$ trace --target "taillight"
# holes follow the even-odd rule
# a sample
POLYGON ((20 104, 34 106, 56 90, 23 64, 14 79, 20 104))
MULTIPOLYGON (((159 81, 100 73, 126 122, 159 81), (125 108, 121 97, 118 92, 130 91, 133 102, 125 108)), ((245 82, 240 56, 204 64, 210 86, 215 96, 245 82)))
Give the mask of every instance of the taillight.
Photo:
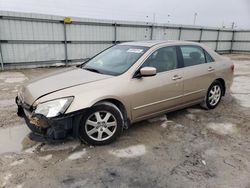
POLYGON ((233 63, 230 67, 233 72, 235 67, 233 63))

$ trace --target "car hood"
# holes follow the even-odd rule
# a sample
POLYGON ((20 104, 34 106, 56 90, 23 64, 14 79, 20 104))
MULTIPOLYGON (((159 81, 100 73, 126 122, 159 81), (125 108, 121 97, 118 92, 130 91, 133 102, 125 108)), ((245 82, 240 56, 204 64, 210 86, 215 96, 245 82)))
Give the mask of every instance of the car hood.
MULTIPOLYGON (((74 67, 75 68, 70 68, 55 72, 55 73, 45 76, 35 80, 32 80, 23 86, 20 91, 19 94, 20 95, 22 100, 29 105, 33 104, 35 100, 46 95, 57 91, 76 86, 109 78, 114 76, 101 74, 93 72, 88 71, 83 69, 74 67)), ((72 95, 74 95, 73 92, 72 95)), ((60 96, 57 97, 60 98, 60 96)))

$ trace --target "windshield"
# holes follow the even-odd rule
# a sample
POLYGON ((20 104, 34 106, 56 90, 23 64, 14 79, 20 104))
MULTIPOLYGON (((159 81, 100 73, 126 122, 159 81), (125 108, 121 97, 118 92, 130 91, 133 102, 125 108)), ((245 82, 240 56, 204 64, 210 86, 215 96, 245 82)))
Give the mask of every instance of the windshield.
POLYGON ((87 63, 82 66, 82 68, 91 71, 103 74, 115 75, 119 75, 125 72, 148 50, 148 47, 135 46, 125 45, 116 45, 106 50, 87 62, 87 63))

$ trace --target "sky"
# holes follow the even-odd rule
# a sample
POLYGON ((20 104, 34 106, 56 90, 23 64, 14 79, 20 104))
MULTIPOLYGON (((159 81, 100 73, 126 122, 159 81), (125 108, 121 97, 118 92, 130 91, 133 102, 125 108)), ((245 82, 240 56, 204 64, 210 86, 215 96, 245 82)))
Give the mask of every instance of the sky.
POLYGON ((59 15, 63 16, 80 17, 117 20, 141 21, 161 23, 192 25, 194 24, 194 15, 197 13, 195 25, 218 27, 224 26, 228 28, 231 27, 233 22, 235 23, 236 29, 250 29, 250 0, 0 0, 0 10, 4 10, 21 12, 36 13, 59 15))

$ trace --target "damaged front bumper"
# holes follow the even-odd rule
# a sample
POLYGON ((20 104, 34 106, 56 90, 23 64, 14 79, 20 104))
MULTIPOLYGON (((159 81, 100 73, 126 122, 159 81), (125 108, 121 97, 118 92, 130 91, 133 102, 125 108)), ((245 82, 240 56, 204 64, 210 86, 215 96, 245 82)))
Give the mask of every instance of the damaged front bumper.
POLYGON ((52 118, 48 118, 42 114, 38 114, 32 113, 32 107, 28 105, 23 102, 21 102, 17 96, 16 98, 16 103, 18 107, 18 111, 17 112, 18 116, 22 117, 24 118, 27 125, 29 127, 32 132, 29 136, 32 140, 40 141, 44 142, 47 141, 51 142, 52 141, 64 140, 70 136, 73 137, 77 137, 78 135, 78 126, 80 123, 81 118, 83 114, 83 111, 81 111, 65 115, 61 115, 57 117, 52 118))

